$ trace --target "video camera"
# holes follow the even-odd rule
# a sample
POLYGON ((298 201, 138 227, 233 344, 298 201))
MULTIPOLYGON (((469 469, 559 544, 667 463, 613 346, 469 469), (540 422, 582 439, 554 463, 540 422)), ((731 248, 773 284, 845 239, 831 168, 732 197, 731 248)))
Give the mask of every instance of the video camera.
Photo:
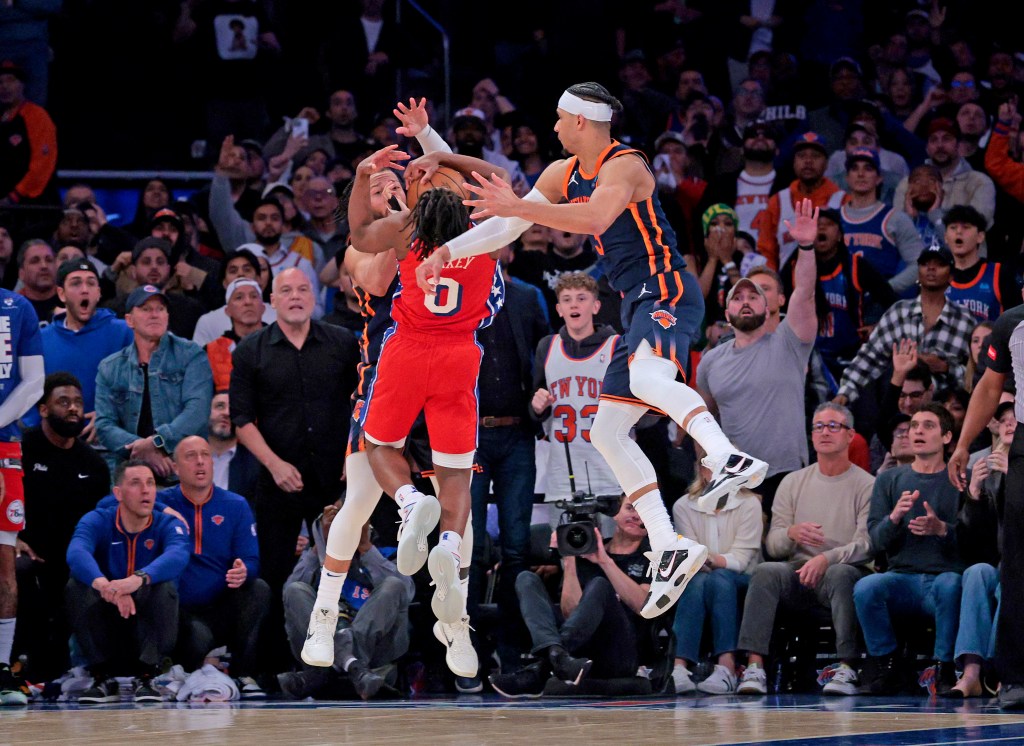
POLYGON ((560 556, 576 556, 590 554, 596 551, 597 536, 595 532, 597 525, 596 514, 600 513, 613 517, 619 512, 623 495, 604 495, 596 496, 576 490, 571 499, 555 501, 554 505, 563 510, 556 532, 557 547, 560 556))

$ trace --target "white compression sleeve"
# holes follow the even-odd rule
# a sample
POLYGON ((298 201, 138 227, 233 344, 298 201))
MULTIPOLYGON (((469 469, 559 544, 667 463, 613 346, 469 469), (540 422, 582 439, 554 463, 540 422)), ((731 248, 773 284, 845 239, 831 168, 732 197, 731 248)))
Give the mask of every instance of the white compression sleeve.
POLYGON ((0 407, 0 427, 8 425, 22 417, 42 398, 44 386, 45 370, 43 355, 18 356, 18 364, 21 380, 9 394, 0 407))
POLYGON ((342 506, 331 525, 326 547, 327 556, 339 560, 351 560, 359 543, 363 526, 370 517, 383 491, 374 477, 367 452, 355 452, 348 456, 345 463, 346 477, 346 496, 342 506))
POLYGON ((436 152, 442 152, 451 153, 452 151, 450 146, 438 132, 428 125, 426 129, 420 131, 415 137, 425 154, 436 152))
MULTIPOLYGON (((452 259, 470 257, 489 253, 507 245, 525 232, 533 223, 517 217, 494 217, 485 220, 468 231, 448 241, 447 245, 452 259)), ((525 200, 550 204, 549 200, 535 188, 522 198, 525 200)))
POLYGON ((637 444, 630 436, 631 429, 647 410, 641 406, 602 400, 599 405, 591 430, 591 442, 611 468, 623 491, 628 496, 646 486, 657 483, 657 476, 653 465, 637 444))

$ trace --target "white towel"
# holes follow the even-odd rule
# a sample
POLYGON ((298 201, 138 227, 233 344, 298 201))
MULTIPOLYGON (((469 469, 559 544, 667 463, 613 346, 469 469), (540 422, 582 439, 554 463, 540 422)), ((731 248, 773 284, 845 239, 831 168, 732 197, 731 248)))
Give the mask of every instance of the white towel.
POLYGON ((233 680, 209 664, 205 664, 189 676, 179 690, 176 697, 178 702, 191 701, 221 702, 239 700, 240 696, 237 686, 233 680))

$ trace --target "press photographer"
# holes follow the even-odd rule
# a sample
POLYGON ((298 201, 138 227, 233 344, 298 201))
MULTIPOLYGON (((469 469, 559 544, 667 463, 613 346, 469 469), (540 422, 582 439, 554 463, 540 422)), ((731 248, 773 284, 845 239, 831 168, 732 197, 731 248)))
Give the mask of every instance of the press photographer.
MULTIPOLYGON (((634 677, 641 661, 650 660, 651 622, 638 615, 649 591, 646 575, 648 564, 644 552, 650 550, 646 528, 630 502, 624 500, 614 517, 615 531, 611 538, 602 540, 597 528, 591 524, 593 551, 584 555, 562 553, 563 576, 558 602, 550 597, 540 576, 531 572, 520 573, 515 583, 520 609, 532 639, 531 653, 539 660, 515 673, 491 675, 490 680, 495 690, 507 697, 540 696, 550 676, 575 685, 587 676, 606 679, 634 677)), ((574 521, 559 527, 572 535, 594 517, 592 509, 585 520, 577 513, 574 521)))

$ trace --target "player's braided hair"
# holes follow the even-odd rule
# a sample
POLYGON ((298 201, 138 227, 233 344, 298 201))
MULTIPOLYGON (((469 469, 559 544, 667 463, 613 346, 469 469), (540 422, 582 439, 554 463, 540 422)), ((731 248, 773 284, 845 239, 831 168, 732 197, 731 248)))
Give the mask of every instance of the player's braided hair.
POLYGON ((448 189, 439 187, 422 192, 411 213, 407 227, 411 227, 411 248, 423 259, 427 258, 435 249, 466 230, 470 223, 468 208, 462 204, 462 196, 448 189))
POLYGON ((569 86, 566 90, 570 93, 581 98, 607 104, 611 107, 613 112, 620 112, 624 109, 622 103, 616 98, 603 86, 595 82, 585 82, 569 86))

